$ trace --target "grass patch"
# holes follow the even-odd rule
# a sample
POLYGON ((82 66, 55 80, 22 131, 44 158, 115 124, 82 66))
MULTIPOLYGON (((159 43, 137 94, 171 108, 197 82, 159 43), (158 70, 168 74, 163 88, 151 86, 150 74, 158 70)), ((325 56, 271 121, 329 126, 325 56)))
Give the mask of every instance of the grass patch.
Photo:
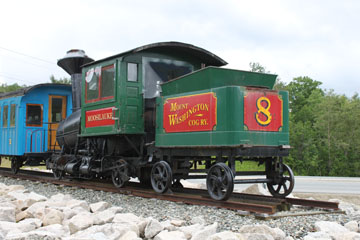
MULTIPOLYGON (((11 162, 9 158, 3 158, 5 157, 1 158, 1 163, 0 167, 9 168, 11 168, 11 162)), ((45 165, 42 165, 38 166, 24 166, 19 169, 24 169, 24 168, 28 169, 32 169, 36 168, 42 170, 46 170, 46 166, 45 165)))
MULTIPOLYGON (((254 161, 244 161, 241 163, 240 161, 236 161, 235 163, 235 167, 236 171, 265 171, 265 164, 258 166, 258 163, 254 161)), ((205 165, 201 165, 197 164, 197 169, 205 169, 205 165)))
POLYGON ((265 164, 258 166, 258 163, 253 161, 245 161, 241 163, 242 162, 237 161, 235 165, 236 167, 236 171, 265 171, 265 164))
POLYGON ((11 161, 7 158, 1 158, 1 166, 0 164, 1 167, 10 168, 11 166, 11 161))

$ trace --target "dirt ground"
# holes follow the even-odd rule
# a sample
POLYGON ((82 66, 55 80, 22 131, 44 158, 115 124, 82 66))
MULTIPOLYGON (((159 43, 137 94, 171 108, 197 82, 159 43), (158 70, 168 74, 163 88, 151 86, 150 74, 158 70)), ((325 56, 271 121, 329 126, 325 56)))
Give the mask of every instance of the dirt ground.
POLYGON ((342 201, 354 204, 360 207, 360 195, 356 194, 338 194, 330 193, 332 194, 324 193, 293 193, 294 196, 301 198, 307 198, 311 197, 317 200, 323 200, 338 199, 342 201))

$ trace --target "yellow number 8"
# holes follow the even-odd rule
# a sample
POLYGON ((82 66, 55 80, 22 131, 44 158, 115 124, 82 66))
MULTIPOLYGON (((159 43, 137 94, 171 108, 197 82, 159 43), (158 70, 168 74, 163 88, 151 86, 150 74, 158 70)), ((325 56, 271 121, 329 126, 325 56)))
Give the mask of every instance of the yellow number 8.
POLYGON ((257 101, 257 108, 258 110, 256 114, 255 113, 256 120, 260 125, 265 126, 269 125, 272 119, 271 113, 269 111, 271 104, 270 100, 268 98, 264 97, 259 97, 257 101), (266 120, 264 121, 259 118, 260 113, 264 115, 266 118, 266 120), (264 100, 267 104, 266 108, 264 108, 261 104, 264 100))

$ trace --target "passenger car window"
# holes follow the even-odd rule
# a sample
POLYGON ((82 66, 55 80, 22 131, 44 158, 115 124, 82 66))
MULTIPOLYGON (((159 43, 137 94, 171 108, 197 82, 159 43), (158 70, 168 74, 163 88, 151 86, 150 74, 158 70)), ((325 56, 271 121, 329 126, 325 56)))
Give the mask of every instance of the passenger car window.
POLYGON ((8 105, 5 105, 3 109, 3 127, 7 127, 8 125, 8 105))
POLYGON ((43 110, 43 106, 39 104, 27 104, 26 109, 26 126, 31 126, 40 127, 42 126, 43 110))
POLYGON ((16 104, 11 104, 10 113, 10 127, 15 127, 15 123, 16 111, 16 104))

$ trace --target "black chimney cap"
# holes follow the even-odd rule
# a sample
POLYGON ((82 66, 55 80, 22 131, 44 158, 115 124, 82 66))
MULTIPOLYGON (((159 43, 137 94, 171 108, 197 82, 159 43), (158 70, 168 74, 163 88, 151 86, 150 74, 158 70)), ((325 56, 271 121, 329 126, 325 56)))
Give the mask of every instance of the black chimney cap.
POLYGON ((57 64, 62 68, 70 75, 78 73, 81 73, 81 66, 88 63, 95 61, 86 55, 85 56, 85 51, 77 49, 73 49, 68 51, 64 58, 58 60, 57 64))

